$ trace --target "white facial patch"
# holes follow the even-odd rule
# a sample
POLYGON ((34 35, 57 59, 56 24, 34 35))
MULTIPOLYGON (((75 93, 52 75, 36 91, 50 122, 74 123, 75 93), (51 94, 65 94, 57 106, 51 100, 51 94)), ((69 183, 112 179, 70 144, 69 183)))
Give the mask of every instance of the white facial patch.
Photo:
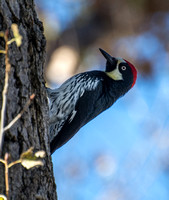
POLYGON ((125 61, 121 58, 117 58, 118 60, 116 67, 113 71, 109 72, 106 72, 107 75, 114 80, 123 80, 122 74, 120 72, 118 66, 119 68, 119 64, 123 62, 124 64, 125 61))

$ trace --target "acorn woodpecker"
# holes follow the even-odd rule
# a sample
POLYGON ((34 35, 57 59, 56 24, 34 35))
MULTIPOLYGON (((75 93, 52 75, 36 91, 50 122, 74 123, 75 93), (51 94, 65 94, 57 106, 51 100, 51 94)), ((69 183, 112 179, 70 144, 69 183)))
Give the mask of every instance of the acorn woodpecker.
POLYGON ((137 76, 137 72, 135 68, 131 63, 124 59, 120 58, 115 58, 111 56, 106 52, 104 50, 100 49, 101 52, 106 59, 106 71, 90 71, 78 74, 72 77, 65 82, 58 88, 53 90, 48 88, 47 89, 48 96, 49 100, 49 120, 50 148, 52 153, 64 144, 76 134, 80 128, 86 124, 102 112, 109 108, 118 98, 122 96, 131 89, 134 85, 136 81, 137 76))

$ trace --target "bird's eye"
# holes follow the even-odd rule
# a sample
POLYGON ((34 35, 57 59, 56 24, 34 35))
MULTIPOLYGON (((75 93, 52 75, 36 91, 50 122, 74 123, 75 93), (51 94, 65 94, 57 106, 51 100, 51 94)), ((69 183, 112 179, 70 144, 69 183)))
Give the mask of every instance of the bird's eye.
POLYGON ((126 70, 126 66, 122 66, 121 68, 123 71, 126 70))

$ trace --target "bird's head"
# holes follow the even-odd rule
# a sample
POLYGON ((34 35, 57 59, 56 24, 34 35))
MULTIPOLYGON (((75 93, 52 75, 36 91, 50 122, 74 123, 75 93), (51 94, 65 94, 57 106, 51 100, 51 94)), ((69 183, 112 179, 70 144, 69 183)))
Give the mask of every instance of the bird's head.
POLYGON ((137 72, 135 68, 131 63, 126 60, 121 58, 117 58, 113 57, 103 50, 101 49, 99 49, 103 55, 106 59, 107 60, 106 67, 106 71, 105 71, 107 75, 111 78, 116 81, 122 81, 126 82, 132 86, 130 87, 133 87, 136 81, 137 76, 137 72))

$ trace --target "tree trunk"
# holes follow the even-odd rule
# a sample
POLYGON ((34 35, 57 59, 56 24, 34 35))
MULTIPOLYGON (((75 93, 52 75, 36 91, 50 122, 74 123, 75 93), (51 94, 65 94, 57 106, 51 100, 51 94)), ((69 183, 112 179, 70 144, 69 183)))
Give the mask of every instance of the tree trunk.
MULTIPOLYGON (((32 93, 36 95, 29 107, 22 116, 9 130, 5 132, 4 137, 3 151, 1 157, 2 159, 7 151, 10 155, 10 159, 9 162, 19 159, 21 153, 32 147, 36 150, 43 150, 47 153, 44 159, 44 165, 37 168, 35 167, 28 170, 19 164, 15 165, 9 169, 9 199, 16 200, 30 200, 39 199, 37 200, 57 199, 56 194, 56 188, 53 175, 53 169, 51 159, 49 146, 47 117, 48 115, 48 111, 45 87, 44 88, 43 68, 45 60, 45 48, 46 42, 43 33, 43 28, 42 24, 37 17, 33 0, 0 0, 0 31, 9 30, 9 39, 13 38, 13 34, 11 28, 12 23, 16 23, 18 25, 19 31, 23 38, 21 47, 17 47, 15 42, 9 45, 8 56, 11 67, 7 97, 7 105, 5 115, 5 125, 7 125, 22 109, 32 93)), ((4 84, 5 70, 5 55, 0 53, 0 94, 2 94, 4 84)), ((4 166, 0 163, 0 194, 5 194, 4 166)), ((5 48, 5 40, 0 36, 0 50, 5 48)), ((2 104, 2 95, 0 95, 0 109, 2 104)))

